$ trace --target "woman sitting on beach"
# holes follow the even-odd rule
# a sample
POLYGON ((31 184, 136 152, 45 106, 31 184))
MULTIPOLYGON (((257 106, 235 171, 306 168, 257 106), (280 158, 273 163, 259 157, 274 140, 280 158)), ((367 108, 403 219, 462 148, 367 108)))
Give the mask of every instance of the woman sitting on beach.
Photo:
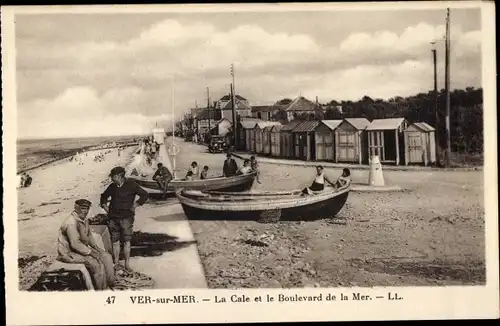
POLYGON ((344 168, 342 174, 337 180, 334 187, 337 189, 349 186, 351 182, 350 174, 350 170, 348 168, 344 168))
POLYGON ((303 195, 309 195, 314 194, 312 193, 316 191, 320 191, 324 190, 325 181, 327 182, 335 188, 335 184, 328 179, 325 175, 323 166, 319 165, 316 168, 317 173, 313 182, 311 186, 307 187, 302 190, 303 195))

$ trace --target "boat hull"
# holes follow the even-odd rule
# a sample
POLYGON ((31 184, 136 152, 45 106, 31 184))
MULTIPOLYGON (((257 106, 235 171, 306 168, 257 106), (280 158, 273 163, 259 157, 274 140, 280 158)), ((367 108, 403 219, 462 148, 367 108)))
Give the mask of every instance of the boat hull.
MULTIPOLYGON (((183 189, 206 191, 215 190, 229 192, 239 192, 246 191, 252 188, 256 176, 255 172, 251 174, 224 178, 224 177, 201 180, 193 180, 187 181, 177 180, 171 181, 167 187, 167 193, 174 193, 178 190, 183 189)), ((138 178, 130 177, 134 181, 147 190, 161 191, 155 181, 151 180, 146 180, 138 178)))
MULTIPOLYGON (((252 199, 248 200, 248 209, 238 209, 232 210, 230 202, 238 201, 238 199, 226 202, 222 201, 218 203, 208 202, 204 203, 202 199, 196 203, 191 200, 187 200, 177 193, 177 196, 183 208, 185 215, 191 220, 254 220, 262 222, 293 221, 299 221, 315 220, 335 217, 346 203, 349 193, 347 190, 324 200, 321 200, 310 203, 300 203, 303 199, 297 199, 297 206, 293 206, 293 199, 287 201, 288 204, 281 207, 277 204, 282 196, 267 196, 268 198, 260 198, 256 200, 258 204, 252 204, 252 199)), ((246 204, 242 201, 241 206, 246 204)))

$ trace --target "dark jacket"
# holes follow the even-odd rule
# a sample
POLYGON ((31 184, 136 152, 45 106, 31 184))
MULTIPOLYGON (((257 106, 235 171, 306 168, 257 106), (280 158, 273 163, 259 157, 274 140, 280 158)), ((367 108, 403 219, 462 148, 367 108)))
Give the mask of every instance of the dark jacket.
POLYGON ((136 196, 140 196, 136 203, 139 205, 143 205, 148 198, 148 193, 132 180, 126 179, 124 184, 120 187, 113 183, 107 187, 107 189, 101 194, 100 201, 101 206, 107 203, 108 198, 112 197, 109 208, 109 218, 125 218, 132 217, 136 214, 132 209, 136 196))
POLYGON ((224 176, 233 176, 237 174, 238 168, 236 161, 232 158, 225 160, 223 168, 223 172, 224 176))
POLYGON ((172 180, 172 176, 171 174, 167 168, 163 166, 161 169, 157 169, 157 170, 153 176, 153 180, 154 180, 158 177, 159 177, 163 180, 165 180, 168 182, 172 180))

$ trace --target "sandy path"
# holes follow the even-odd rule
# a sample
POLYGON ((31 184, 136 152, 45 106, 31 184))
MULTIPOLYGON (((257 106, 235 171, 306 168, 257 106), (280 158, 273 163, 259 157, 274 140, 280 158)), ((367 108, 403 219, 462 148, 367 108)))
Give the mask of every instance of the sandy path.
MULTIPOLYGON (((19 190, 18 224, 19 228, 19 257, 24 259, 34 256, 47 256, 21 270, 21 288, 27 288, 43 270, 45 266, 56 256, 57 231, 62 220, 72 211, 75 198, 87 198, 94 203, 89 216, 104 212, 98 206, 100 194, 110 182, 108 175, 111 168, 117 165, 125 166, 131 159, 136 147, 126 149, 119 158, 116 150, 106 155, 106 162, 93 162, 94 153, 84 156, 84 166, 65 160, 35 170, 31 173, 34 181, 31 187, 19 190)), ((150 200, 143 206, 137 209, 134 230, 147 238, 147 243, 139 241, 132 246, 131 263, 133 269, 152 277, 155 282, 155 288, 203 288, 207 287, 204 273, 190 226, 179 204, 175 200, 163 201, 150 200), (154 237, 163 239, 155 244, 154 237)))

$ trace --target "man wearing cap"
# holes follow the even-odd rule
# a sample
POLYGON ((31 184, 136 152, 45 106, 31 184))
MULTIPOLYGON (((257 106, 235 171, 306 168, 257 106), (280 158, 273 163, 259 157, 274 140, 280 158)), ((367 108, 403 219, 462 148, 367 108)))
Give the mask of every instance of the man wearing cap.
POLYGON ((87 217, 91 204, 91 202, 85 199, 80 199, 75 202, 74 210, 63 222, 59 230, 58 239, 58 255, 57 260, 68 263, 84 264, 92 278, 93 284, 96 290, 105 290, 115 282, 114 266, 112 256, 98 246, 90 230, 89 221, 87 217))
POLYGON ((135 210, 138 206, 142 206, 148 198, 148 193, 140 187, 137 183, 125 177, 125 169, 122 167, 114 167, 111 171, 109 175, 113 182, 101 195, 100 200, 100 205, 107 213, 109 218, 108 223, 108 228, 110 232, 113 244, 113 258, 115 265, 118 265, 120 250, 120 240, 122 240, 124 245, 125 269, 131 270, 129 263, 131 245, 130 243, 133 232, 133 226, 135 215, 135 210), (108 198, 112 197, 109 206, 107 204, 108 198), (135 201, 136 196, 139 196, 139 200, 135 201))

